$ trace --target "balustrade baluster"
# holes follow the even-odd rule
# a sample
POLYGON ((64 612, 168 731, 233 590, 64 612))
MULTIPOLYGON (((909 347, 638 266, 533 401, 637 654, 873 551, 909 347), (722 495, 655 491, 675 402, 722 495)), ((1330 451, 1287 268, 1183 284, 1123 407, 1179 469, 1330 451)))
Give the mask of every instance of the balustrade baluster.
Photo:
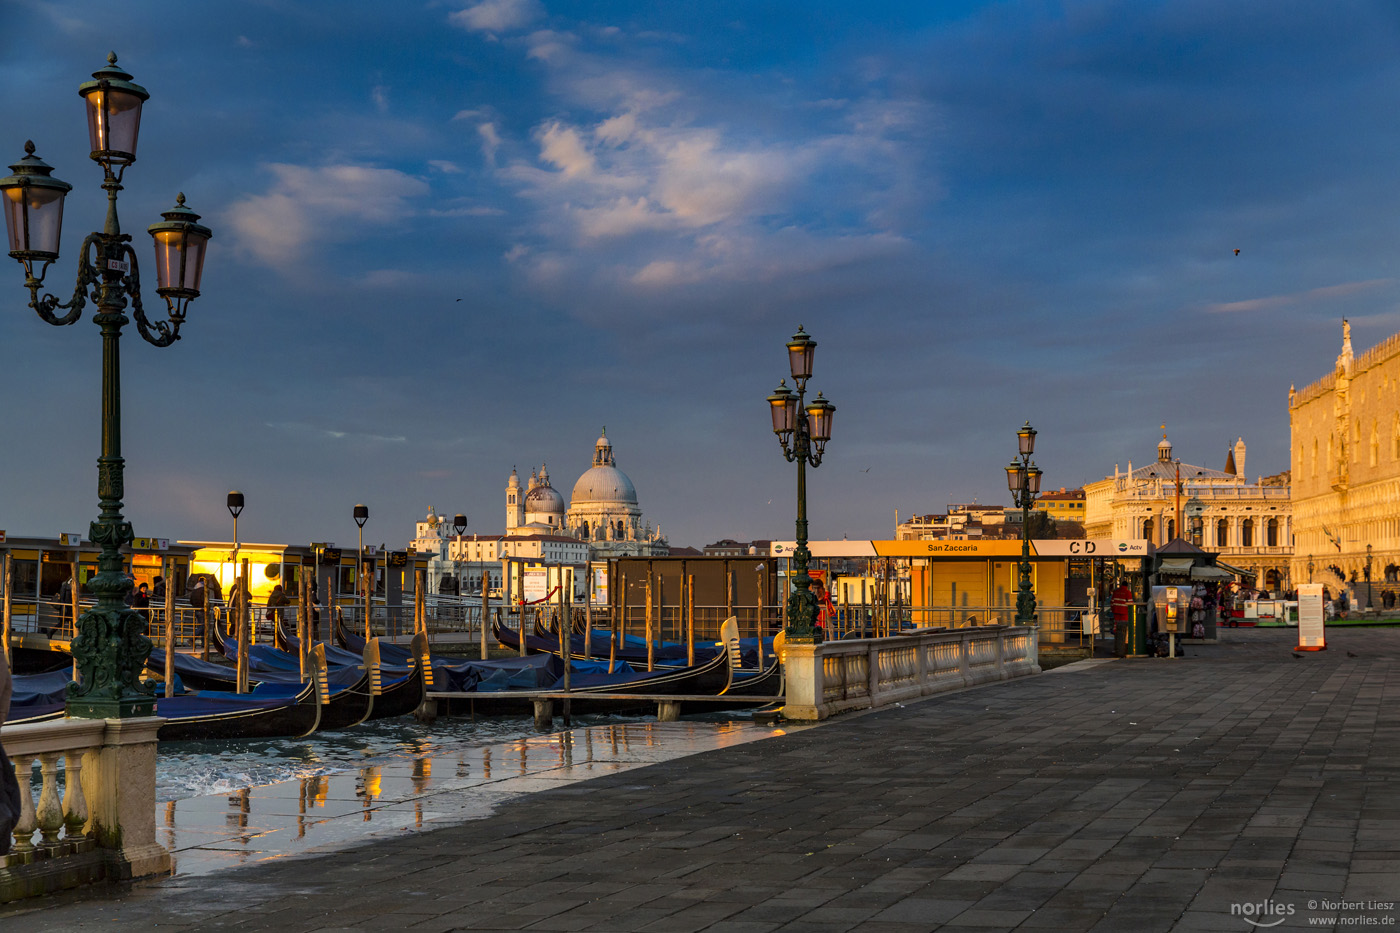
POLYGON ((66 765, 63 803, 65 839, 75 840, 84 836, 84 829, 88 820, 88 808, 81 781, 83 750, 65 752, 66 765))
POLYGON ((57 769, 60 752, 45 752, 40 755, 41 792, 37 807, 37 820, 41 835, 41 846, 55 846, 59 840, 59 833, 64 824, 63 815, 57 790, 57 769))
POLYGON ((15 754, 13 761, 20 792, 20 816, 13 832, 15 841, 14 852, 18 854, 26 854, 33 851, 34 847, 32 837, 38 826, 31 790, 34 755, 15 754))

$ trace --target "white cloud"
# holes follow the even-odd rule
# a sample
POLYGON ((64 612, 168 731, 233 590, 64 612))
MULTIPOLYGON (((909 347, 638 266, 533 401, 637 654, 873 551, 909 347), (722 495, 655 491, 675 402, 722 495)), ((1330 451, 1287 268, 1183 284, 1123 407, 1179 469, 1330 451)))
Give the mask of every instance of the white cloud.
POLYGON ((489 164, 494 164, 496 152, 500 144, 500 138, 493 123, 483 123, 478 125, 477 130, 482 142, 482 150, 485 161, 489 164))
POLYGON ((578 130, 558 123, 551 123, 542 128, 538 134, 541 145, 541 159, 557 167, 568 179, 592 176, 596 167, 594 159, 578 130))
POLYGON ((388 99, 388 88, 382 85, 377 85, 372 90, 371 94, 373 103, 378 111, 382 113, 387 112, 389 106, 388 99))
POLYGON ((543 6, 536 0, 485 0, 449 15, 449 20, 454 24, 470 31, 500 33, 522 28, 543 14, 543 6))
POLYGON ((428 160, 428 165, 434 169, 445 174, 461 174, 464 170, 453 162, 446 160, 437 160, 428 160))
POLYGON ((239 245, 269 266, 285 267, 301 259, 309 243, 344 240, 365 225, 389 225, 412 213, 407 201, 428 193, 428 186, 421 180, 395 170, 348 164, 313 167, 284 164, 270 164, 276 182, 267 194, 251 196, 230 206, 229 221, 239 245))

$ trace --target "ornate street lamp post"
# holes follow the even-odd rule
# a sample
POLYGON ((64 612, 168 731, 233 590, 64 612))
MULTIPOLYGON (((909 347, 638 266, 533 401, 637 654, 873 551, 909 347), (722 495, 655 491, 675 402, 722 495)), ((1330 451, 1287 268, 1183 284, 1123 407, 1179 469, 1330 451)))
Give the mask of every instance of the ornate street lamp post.
POLYGON ((1313 581, 1314 563, 1313 555, 1309 554, 1307 565, 1308 575, 1308 581, 1310 585, 1313 581))
POLYGON ((456 595, 460 596, 462 592, 460 565, 460 552, 462 535, 468 525, 468 519, 463 513, 457 513, 453 520, 453 527, 456 534, 456 550, 454 554, 454 578, 456 595))
POLYGON ((815 625, 818 609, 816 595, 810 591, 813 581, 808 572, 810 553, 807 547, 806 466, 818 467, 830 436, 835 407, 820 394, 810 403, 805 402, 806 384, 811 375, 816 343, 801 327, 788 343, 791 375, 798 390, 794 393, 782 380, 774 394, 768 397, 774 433, 778 435, 786 460, 798 463, 796 545, 792 562, 793 588, 788 597, 786 638, 789 642, 798 641, 814 642, 820 637, 815 625))
POLYGON ((1031 583, 1029 516, 1033 502, 1038 494, 1042 472, 1031 459, 1037 432, 1028 422, 1018 432, 1018 457, 1012 460, 1006 469, 1009 490, 1013 493, 1013 504, 1022 510, 1022 557, 1019 567, 1019 578, 1016 625, 1034 625, 1036 602, 1031 583))
POLYGON ((50 325, 68 325, 78 320, 87 301, 93 301, 102 338, 101 454, 98 460, 99 519, 90 525, 89 539, 99 545, 98 573, 91 584, 98 603, 79 618, 71 649, 80 678, 68 690, 67 715, 84 718, 129 718, 154 714, 154 691, 140 676, 153 645, 144 633, 145 620, 125 605, 124 596, 132 585, 122 572, 121 546, 134 540, 132 528, 121 513, 124 487, 121 429, 119 340, 129 298, 139 334, 152 345, 165 348, 177 340, 190 302, 199 295, 202 266, 211 230, 198 224, 199 216, 184 206, 183 193, 161 222, 147 228, 155 241, 157 294, 166 300, 169 321, 148 321, 142 306, 136 251, 118 223, 117 198, 124 171, 135 159, 141 108, 150 95, 117 66, 114 52, 106 65, 78 89, 86 104, 92 159, 102 165, 109 206, 103 231, 88 234, 80 249, 76 288, 67 304, 40 292, 48 268, 58 259, 64 198, 72 186, 52 177, 52 168, 36 156, 33 142, 26 142, 24 158, 11 166, 12 174, 0 180, 0 203, 5 215, 11 256, 23 265, 32 308, 50 325))
POLYGON ((367 506, 357 503, 353 508, 353 518, 359 529, 359 538, 356 575, 357 586, 361 592, 362 610, 364 614, 364 622, 365 638, 367 642, 372 638, 369 611, 369 592, 365 581, 363 551, 363 528, 369 517, 367 506))

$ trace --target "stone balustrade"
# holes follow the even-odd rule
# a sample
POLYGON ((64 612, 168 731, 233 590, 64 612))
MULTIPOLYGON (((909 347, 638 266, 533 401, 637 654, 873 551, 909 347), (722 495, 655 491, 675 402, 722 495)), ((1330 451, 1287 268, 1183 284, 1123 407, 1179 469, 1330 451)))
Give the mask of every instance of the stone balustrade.
POLYGON ((155 841, 154 799, 157 717, 128 720, 64 719, 5 727, 0 733, 0 740, 13 764, 20 789, 21 809, 10 853, 0 857, 0 903, 106 880, 121 880, 169 873, 171 865, 169 853, 155 841), (37 799, 34 784, 36 764, 39 777, 37 799))
POLYGON ((838 712, 884 706, 946 691, 1040 672, 1036 629, 1028 627, 995 625, 884 638, 839 640, 816 645, 788 644, 785 662, 787 702, 782 713, 789 719, 820 720, 838 712))

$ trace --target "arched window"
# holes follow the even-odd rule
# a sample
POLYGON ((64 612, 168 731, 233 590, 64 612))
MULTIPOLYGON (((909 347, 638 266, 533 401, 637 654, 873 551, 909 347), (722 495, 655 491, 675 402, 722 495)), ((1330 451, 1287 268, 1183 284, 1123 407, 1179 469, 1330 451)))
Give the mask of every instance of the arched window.
POLYGON ((1176 538, 1176 522, 1174 518, 1167 521, 1167 539, 1170 541, 1176 538))
POLYGON ((1378 427, 1374 419, 1370 430, 1369 453, 1369 465, 1372 467, 1378 466, 1379 450, 1378 427))
POLYGON ((1266 532, 1266 543, 1268 547, 1274 547, 1278 546, 1278 518, 1271 518, 1267 521, 1266 532))
MULTIPOLYGON (((1317 475, 1318 441, 1314 437, 1312 448, 1311 475, 1314 479, 1317 475)), ((1397 456, 1400 456, 1400 437, 1397 440, 1397 456)))
POLYGON ((582 540, 589 540, 590 530, 588 521, 584 521, 580 528, 580 535, 582 540))
POLYGON ((1143 525, 1142 537, 1150 541, 1155 541, 1153 534, 1154 528, 1153 520, 1151 518, 1144 520, 1143 525))
POLYGON ((618 520, 616 524, 616 534, 618 539, 623 539, 625 536, 624 526, 622 521, 618 520))
POLYGON ((1249 547, 1253 546, 1253 540, 1254 520, 1250 518, 1244 521, 1241 528, 1241 546, 1245 547, 1249 547))
POLYGON ((1216 526, 1216 543, 1217 547, 1224 547, 1228 546, 1228 520, 1222 518, 1217 521, 1216 526))

